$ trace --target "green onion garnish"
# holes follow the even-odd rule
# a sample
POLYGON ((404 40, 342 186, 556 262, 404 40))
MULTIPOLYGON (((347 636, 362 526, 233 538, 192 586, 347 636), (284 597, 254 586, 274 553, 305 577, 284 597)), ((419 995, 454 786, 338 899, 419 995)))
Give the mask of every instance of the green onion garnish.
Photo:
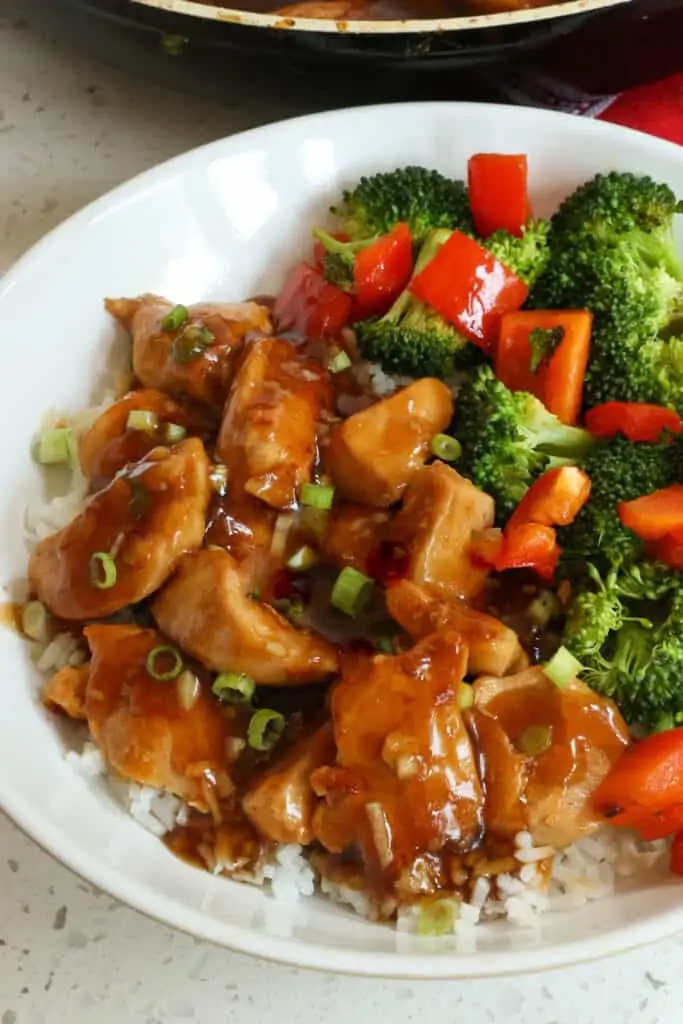
POLYGON ((167 332, 176 331, 186 323, 189 317, 189 310, 184 305, 178 304, 162 319, 162 329, 167 332))
POLYGON ((115 561, 109 552, 96 552, 91 555, 89 566, 91 583, 99 589, 110 589, 115 585, 117 578, 117 570, 115 561))
POLYGON ((552 591, 546 590, 541 590, 528 606, 528 614, 533 624, 539 627, 545 626, 551 621, 559 617, 562 612, 562 607, 557 597, 552 591))
POLYGON ((72 432, 69 428, 54 428, 43 431, 40 436, 35 451, 35 458, 42 465, 66 463, 70 461, 72 449, 74 443, 72 432))
POLYGON ((465 710, 473 706, 474 700, 474 692, 471 685, 463 682, 460 682, 458 690, 458 702, 461 710, 465 710))
POLYGON ((161 645, 152 649, 149 653, 146 660, 146 668, 149 675, 154 679, 160 681, 169 681, 178 677, 183 670, 184 664, 181 656, 177 649, 169 645, 161 645), (168 662, 170 658, 171 663, 170 667, 164 671, 159 665, 159 661, 163 663, 168 662))
POLYGON ((144 410, 132 410, 128 415, 126 423, 127 429, 140 431, 153 432, 158 427, 158 415, 150 411, 144 410))
POLYGON ((227 491, 228 473, 228 469, 226 465, 215 464, 209 474, 209 480, 214 491, 221 497, 225 495, 227 491))
POLYGON ((553 683, 561 689, 565 689, 576 676, 583 670, 584 666, 563 645, 556 652, 550 660, 543 667, 544 672, 553 683))
POLYGON ((437 937, 452 933, 455 921, 459 915, 459 908, 456 901, 442 898, 433 900, 421 906, 417 927, 417 934, 424 937, 437 937))
POLYGON ((292 554, 287 561, 287 567, 296 571, 306 571, 314 566, 318 562, 318 557, 315 551, 309 545, 304 545, 292 554))
POLYGON ((301 486, 300 499, 302 505, 323 510, 328 510, 332 507, 334 498, 334 487, 326 485, 305 483, 301 486))
POLYGON ((341 372, 349 368, 352 364, 351 360, 346 351, 342 350, 334 355, 329 361, 327 365, 328 370, 333 374, 341 372))
POLYGON ((331 604, 339 610, 353 618, 366 607, 372 596, 374 584, 371 579, 352 567, 346 566, 339 574, 334 584, 331 595, 331 604))
POLYGON ((259 751, 266 751, 270 749, 276 744, 283 732, 286 724, 284 716, 280 713, 271 709, 263 708, 255 712, 250 719, 247 732, 247 743, 253 749, 259 751))
POLYGON ((552 731, 550 727, 546 725, 535 724, 537 725, 530 725, 524 728, 517 739, 515 745, 520 752, 529 756, 538 756, 544 752, 551 746, 552 736, 552 731))
POLYGON ((29 638, 39 642, 46 642, 49 637, 49 616, 43 604, 38 601, 31 601, 26 604, 22 610, 21 622, 22 630, 29 638))
POLYGON ((214 339, 215 335, 203 325, 198 323, 188 325, 177 335, 172 344, 171 354, 174 361, 181 364, 189 363, 201 357, 206 349, 214 339))
POLYGON ((184 426, 174 423, 166 423, 163 428, 164 438, 171 444, 175 444, 181 441, 186 437, 187 431, 184 426))
POLYGON ((212 685, 212 691, 220 700, 229 703, 249 703, 255 691, 255 681, 250 677, 242 673, 226 672, 218 675, 212 685))
POLYGON ((455 438, 440 432, 432 437, 430 443, 430 451, 432 455, 446 462, 454 462, 458 460, 462 453, 461 443, 455 438))
POLYGON ((392 655, 396 653, 396 645, 394 639, 387 637, 380 637, 376 643, 376 648, 378 652, 383 654, 392 655))

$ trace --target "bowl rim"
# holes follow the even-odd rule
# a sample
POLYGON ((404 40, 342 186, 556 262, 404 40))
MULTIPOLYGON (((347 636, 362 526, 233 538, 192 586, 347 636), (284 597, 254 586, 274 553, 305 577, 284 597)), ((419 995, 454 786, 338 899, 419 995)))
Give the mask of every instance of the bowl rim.
POLYGON ((284 31, 305 32, 322 34, 362 35, 420 34, 454 32, 501 28, 520 25, 535 25, 544 21, 583 14, 590 14, 629 2, 631 0, 567 0, 544 7, 497 13, 436 19, 363 20, 353 19, 319 19, 246 11, 215 4, 209 5, 192 0, 131 0, 136 4, 200 20, 284 31))
MULTIPOLYGON (((59 862, 130 907, 159 922, 220 946, 283 964, 358 976, 426 980, 448 980, 502 976, 581 964, 669 938, 683 929, 683 905, 672 905, 652 919, 619 924, 607 933, 558 943, 541 953, 538 948, 500 953, 452 953, 430 957, 406 952, 374 951, 363 956, 358 951, 258 933, 254 928, 214 921, 199 910, 174 901, 83 852, 77 840, 46 819, 37 803, 28 803, 0 778, 0 807, 19 828, 59 862)), ((0 313, 3 299, 37 266, 50 259, 51 252, 69 245, 84 229, 134 194, 143 192, 193 161, 205 162, 215 155, 225 156, 225 147, 247 143, 264 146, 295 125, 305 129, 329 131, 332 124, 360 117, 379 118, 390 111, 393 117, 419 112, 421 117, 444 112, 467 118, 519 116, 536 121, 542 133, 544 122, 582 124, 582 133, 617 139, 629 134, 637 145, 683 163, 683 149, 677 145, 619 126, 554 111, 497 104, 445 102, 415 102, 345 108, 292 118, 240 132, 190 150, 138 174, 82 208, 44 236, 9 268, 0 280, 0 313)))

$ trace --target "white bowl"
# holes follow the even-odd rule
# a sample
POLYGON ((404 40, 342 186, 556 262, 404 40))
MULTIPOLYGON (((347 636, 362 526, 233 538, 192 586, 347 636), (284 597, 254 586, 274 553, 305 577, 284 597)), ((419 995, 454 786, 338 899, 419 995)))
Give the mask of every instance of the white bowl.
MULTIPOLYGON (((27 569, 21 516, 27 500, 41 493, 42 481, 29 456, 30 440, 48 408, 75 409, 87 405, 102 385, 117 332, 102 308, 102 297, 153 291, 185 303, 206 299, 236 299, 277 288, 286 267, 310 246, 310 226, 324 219, 329 202, 362 173, 416 162, 462 176, 468 155, 477 151, 527 152, 536 213, 548 214, 567 191, 596 172, 617 169, 648 173, 669 183, 683 196, 683 151, 677 147, 601 123, 522 108, 449 104, 417 104, 366 108, 322 114, 259 129, 201 148, 140 176, 82 211, 36 246, 5 278, 0 289, 0 379, 5 381, 0 411, 4 486, 0 498, 0 579, 11 586, 27 569)), ((267 893, 189 868, 122 812, 97 782, 85 782, 64 759, 65 745, 54 723, 35 702, 37 678, 20 637, 0 629, 0 657, 4 673, 0 722, 0 803, 22 828, 73 870, 143 912, 193 934, 230 947, 293 964, 359 974, 436 978, 493 975, 584 961, 670 935, 683 926, 683 891, 673 878, 606 898, 577 911, 546 915, 538 933, 497 923, 479 927, 478 953, 463 956, 363 920, 318 898, 306 899, 291 907, 276 903, 267 893)))

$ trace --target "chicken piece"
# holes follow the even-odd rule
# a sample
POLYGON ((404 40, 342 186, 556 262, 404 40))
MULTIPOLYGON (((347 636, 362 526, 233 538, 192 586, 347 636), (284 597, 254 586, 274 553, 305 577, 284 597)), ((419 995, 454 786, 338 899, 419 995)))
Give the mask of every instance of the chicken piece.
POLYGON ((401 509, 392 522, 388 539, 406 552, 404 575, 415 582, 428 584, 445 597, 471 600, 481 594, 488 569, 474 564, 469 555, 469 548, 473 532, 492 526, 494 519, 494 500, 442 462, 436 462, 415 473, 406 491, 401 509))
POLYGON ((373 576, 373 562, 377 560, 388 531, 390 516, 389 512, 352 504, 346 504, 335 508, 331 514, 323 538, 323 552, 326 558, 339 567, 350 566, 368 575, 373 576))
POLYGON ((601 823, 600 817, 591 810, 590 799, 592 794, 629 743, 628 730, 615 705, 597 694, 577 679, 562 690, 551 682, 541 667, 536 667, 503 679, 485 676, 474 683, 474 705, 470 715, 470 724, 483 759, 486 796, 486 828, 501 836, 511 836, 521 830, 529 830, 536 843, 561 847, 596 829, 601 823))
POLYGON ((82 512, 66 527, 41 541, 32 553, 29 564, 30 589, 59 619, 74 620, 102 618, 140 601, 159 588, 172 571, 178 557, 202 544, 209 493, 208 473, 209 464, 201 441, 193 438, 182 442, 172 450, 157 448, 89 500, 82 512))
POLYGON ((189 433, 206 435, 214 425, 212 420, 203 409, 187 404, 180 404, 166 394, 150 389, 140 389, 129 393, 106 409, 79 439, 79 459, 83 472, 98 488, 103 486, 128 464, 138 461, 154 448, 177 441, 169 431, 170 424, 182 428, 189 433), (129 414, 135 411, 149 412, 157 417, 157 422, 148 429, 130 429, 127 424, 129 414))
POLYGON ((251 784, 242 800, 242 806, 247 816, 259 833, 278 843, 292 843, 307 845, 313 841, 312 820, 317 801, 310 782, 310 776, 314 770, 334 760, 335 752, 334 736, 331 723, 327 722, 308 735, 304 735, 285 756, 277 760, 258 778, 251 784))
POLYGON ((262 685, 302 685, 323 679, 337 670, 338 653, 335 647, 322 637, 309 631, 296 629, 270 606, 248 596, 251 586, 250 578, 227 552, 220 550, 201 550, 183 559, 175 576, 154 600, 152 612, 160 628, 208 668, 218 671, 232 671, 246 674, 262 685))
POLYGON ((67 665, 57 671, 45 684, 42 689, 41 698, 44 705, 50 710, 63 712, 71 718, 82 720, 86 719, 85 704, 85 696, 89 672, 89 665, 74 667, 67 665))
POLYGON ((189 319, 175 331, 164 331, 162 321, 173 308, 173 304, 158 296, 147 294, 135 299, 109 299, 104 302, 107 310, 129 330, 132 336, 134 373, 144 386, 187 396, 221 411, 246 336, 250 334, 272 334, 270 311, 265 307, 253 302, 233 304, 199 304, 189 307, 189 319))
POLYGON ((516 633, 494 617, 470 608, 461 601, 448 602, 441 599, 426 587, 416 584, 409 580, 401 580, 387 587, 386 594, 387 609, 392 618, 414 639, 419 640, 438 630, 448 629, 458 632, 468 647, 467 674, 476 675, 484 673, 496 676, 503 676, 517 664, 524 653, 516 633))
POLYGON ((217 443, 218 455, 228 468, 231 491, 245 492, 278 509, 294 507, 299 487, 309 480, 317 453, 317 433, 319 420, 330 413, 333 397, 330 374, 315 361, 302 357, 289 342, 278 339, 263 339, 250 345, 236 376, 226 408, 217 443))
POLYGON ((85 699, 85 709, 91 734, 114 772, 139 784, 167 790, 201 810, 217 814, 217 800, 230 795, 233 789, 228 773, 226 742, 231 736, 243 737, 245 726, 233 709, 225 708, 212 696, 209 685, 198 679, 191 703, 182 693, 180 685, 172 680, 156 680, 149 672, 147 662, 151 651, 167 643, 157 632, 132 625, 97 625, 88 626, 84 632, 92 653, 92 658, 85 699))
POLYGON ((434 435, 444 430, 452 418, 453 399, 446 385, 436 379, 424 378, 348 418, 332 430, 323 451, 323 463, 341 494, 349 500, 378 507, 386 507, 397 501, 429 454, 429 442, 434 435))
POLYGON ((472 746, 459 709, 458 691, 465 669, 467 651, 459 636, 449 631, 429 637, 401 656, 354 656, 343 663, 342 679, 332 692, 332 710, 337 751, 336 765, 315 770, 311 778, 315 792, 326 799, 314 813, 313 829, 318 840, 333 854, 360 850, 370 889, 419 893, 436 884, 428 882, 445 847, 465 852, 481 839, 483 798, 472 746))
MULTIPOLYGON (((276 511, 257 499, 245 494, 237 498, 229 491, 227 495, 213 498, 209 508, 205 544, 223 547, 241 563, 255 555, 267 556, 267 567, 269 574, 281 568, 282 560, 270 555, 277 515, 276 511)), ((259 581, 253 580, 255 587, 259 581)))

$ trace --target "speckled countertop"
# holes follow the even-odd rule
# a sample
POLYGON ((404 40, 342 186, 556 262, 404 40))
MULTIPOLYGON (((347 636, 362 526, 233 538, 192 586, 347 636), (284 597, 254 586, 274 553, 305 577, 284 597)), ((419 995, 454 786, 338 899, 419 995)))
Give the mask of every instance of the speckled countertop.
MULTIPOLYGON (((288 1024, 348 1024, 390 1020, 395 1024, 428 1020, 464 1024, 672 1024, 680 1015, 683 998, 683 938, 587 967, 499 981, 405 984, 313 974, 263 963, 204 945, 141 917, 69 873, 0 816, 0 1024, 151 1024, 284 1021, 288 1024)), ((187 148, 250 125, 297 111, 247 94, 233 104, 192 101, 131 79, 52 39, 44 27, 39 0, 0 0, 0 272, 47 230, 88 201, 137 172, 187 148)))

